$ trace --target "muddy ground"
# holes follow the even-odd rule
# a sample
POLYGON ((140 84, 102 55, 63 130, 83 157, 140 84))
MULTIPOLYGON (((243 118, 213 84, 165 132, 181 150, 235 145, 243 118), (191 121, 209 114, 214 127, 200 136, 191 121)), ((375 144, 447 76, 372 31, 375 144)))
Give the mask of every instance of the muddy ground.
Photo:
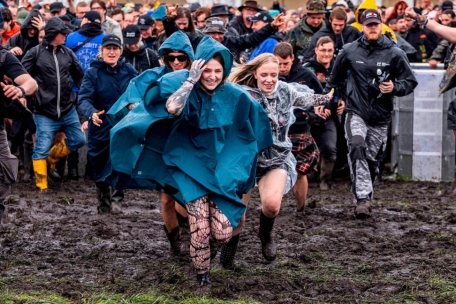
MULTIPOLYGON (((367 220, 355 220, 349 182, 346 177, 337 181, 330 192, 320 192, 315 184, 310 185, 309 201, 315 202, 314 208, 306 207, 305 214, 296 214, 293 194, 289 194, 284 198, 281 212, 276 222, 275 234, 278 242, 278 258, 270 264, 262 258, 258 235, 259 201, 257 192, 253 194, 237 257, 237 268, 233 271, 222 270, 218 265, 218 257, 212 262, 212 297, 225 300, 246 299, 267 303, 355 303, 456 303, 456 197, 453 193, 454 183, 401 182, 383 181, 376 188, 376 199, 373 217, 367 220)), ((163 231, 158 196, 152 191, 127 191, 122 215, 99 216, 96 211, 95 189, 91 181, 65 182, 58 188, 55 184, 46 195, 38 194, 31 183, 14 185, 13 194, 7 202, 7 214, 0 228, 0 292, 23 292, 48 291, 69 299, 76 303, 83 302, 87 295, 101 293, 121 293, 133 295, 153 289, 179 301, 196 290, 190 259, 175 260, 169 256, 169 246, 163 231)))

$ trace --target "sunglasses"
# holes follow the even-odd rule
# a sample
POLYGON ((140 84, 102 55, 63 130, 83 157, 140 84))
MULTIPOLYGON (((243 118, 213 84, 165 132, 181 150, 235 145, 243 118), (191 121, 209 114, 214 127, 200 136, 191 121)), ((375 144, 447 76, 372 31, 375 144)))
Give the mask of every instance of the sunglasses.
POLYGON ((186 61, 188 57, 186 56, 188 55, 181 55, 175 56, 171 55, 167 55, 166 58, 167 61, 170 62, 174 62, 176 58, 179 62, 183 62, 186 61))

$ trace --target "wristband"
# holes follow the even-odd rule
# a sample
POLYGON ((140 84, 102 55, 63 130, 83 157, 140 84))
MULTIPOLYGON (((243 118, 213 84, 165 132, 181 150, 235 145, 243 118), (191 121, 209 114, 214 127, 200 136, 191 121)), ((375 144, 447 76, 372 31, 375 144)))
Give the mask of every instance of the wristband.
POLYGON ((25 97, 26 95, 25 90, 20 86, 16 87, 19 88, 21 90, 22 94, 21 98, 22 97, 25 97))
POLYGON ((196 82, 195 82, 193 78, 189 77, 185 80, 187 81, 194 85, 195 85, 196 82))

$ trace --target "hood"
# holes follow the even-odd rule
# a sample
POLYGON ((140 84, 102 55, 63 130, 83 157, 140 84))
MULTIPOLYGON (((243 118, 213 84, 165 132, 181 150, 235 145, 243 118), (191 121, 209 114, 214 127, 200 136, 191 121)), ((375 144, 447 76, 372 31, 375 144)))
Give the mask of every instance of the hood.
POLYGON ((43 39, 43 44, 45 44, 49 45, 52 40, 60 33, 67 33, 67 34, 71 32, 65 24, 60 18, 56 17, 51 17, 47 22, 45 28, 45 35, 43 39))
MULTIPOLYGON (((31 27, 29 26, 33 26, 31 22, 34 17, 41 15, 39 11, 37 10, 32 10, 27 16, 21 26, 21 33, 26 37, 27 33, 27 29, 31 27)), ((37 33, 36 35, 38 38, 39 33, 37 33)))
POLYGON ((224 62, 224 71, 223 76, 226 77, 230 74, 233 63, 233 57, 229 50, 223 45, 212 38, 208 36, 204 36, 198 45, 196 51, 195 55, 196 59, 204 59, 206 62, 212 58, 216 53, 220 53, 222 55, 224 62))
POLYGON ((158 51, 160 56, 163 56, 163 52, 165 49, 169 49, 181 51, 185 52, 187 54, 191 61, 194 61, 194 54, 192 46, 190 41, 187 35, 181 31, 176 31, 178 32, 173 33, 170 37, 166 39, 159 49, 158 51))

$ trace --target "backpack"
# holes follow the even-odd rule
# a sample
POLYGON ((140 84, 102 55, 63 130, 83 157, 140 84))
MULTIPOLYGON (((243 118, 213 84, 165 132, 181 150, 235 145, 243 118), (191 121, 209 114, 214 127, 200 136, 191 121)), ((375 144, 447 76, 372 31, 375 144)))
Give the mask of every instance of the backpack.
MULTIPOLYGON (((18 99, 12 99, 5 96, 2 91, 0 95, 0 116, 11 119, 17 119, 28 116, 31 116, 32 114, 29 109, 22 104, 18 99)), ((0 49, 0 71, 2 67, 9 52, 7 49, 0 49)))

